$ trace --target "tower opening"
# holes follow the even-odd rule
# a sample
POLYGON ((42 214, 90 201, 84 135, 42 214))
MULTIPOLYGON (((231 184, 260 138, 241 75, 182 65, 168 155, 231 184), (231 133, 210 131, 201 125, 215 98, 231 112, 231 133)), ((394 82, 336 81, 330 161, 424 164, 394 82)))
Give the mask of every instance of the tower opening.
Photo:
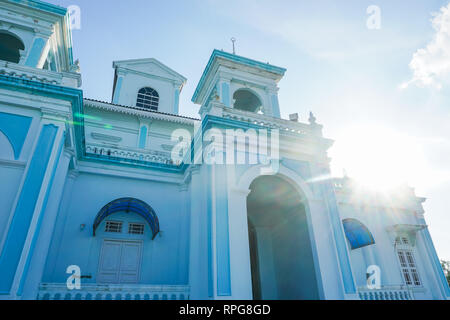
POLYGON ((292 185, 279 176, 261 176, 252 183, 247 201, 249 228, 249 239, 252 279, 253 296, 255 300, 316 300, 320 299, 312 248, 306 213, 306 203, 292 185))
POLYGON ((234 109, 235 109, 252 112, 256 112, 260 111, 262 104, 259 98, 254 93, 249 90, 245 89, 239 89, 234 93, 233 98, 235 102, 234 103, 234 109))
POLYGON ((23 42, 19 38, 14 35, 7 32, 2 31, 0 34, 0 60, 9 61, 7 62, 19 63, 20 59, 20 51, 25 49, 23 42))

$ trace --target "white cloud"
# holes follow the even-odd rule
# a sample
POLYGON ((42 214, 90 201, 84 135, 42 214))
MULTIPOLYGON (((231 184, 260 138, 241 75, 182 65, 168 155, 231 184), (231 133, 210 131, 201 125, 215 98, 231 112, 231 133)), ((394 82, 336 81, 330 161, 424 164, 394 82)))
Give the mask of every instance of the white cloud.
POLYGON ((412 83, 422 87, 427 86, 435 87, 439 89, 442 88, 442 84, 450 74, 450 3, 446 6, 442 7, 438 13, 433 14, 432 25, 436 32, 431 42, 424 48, 418 49, 411 60, 410 67, 414 74, 412 80, 401 85, 401 88, 405 88, 412 83))

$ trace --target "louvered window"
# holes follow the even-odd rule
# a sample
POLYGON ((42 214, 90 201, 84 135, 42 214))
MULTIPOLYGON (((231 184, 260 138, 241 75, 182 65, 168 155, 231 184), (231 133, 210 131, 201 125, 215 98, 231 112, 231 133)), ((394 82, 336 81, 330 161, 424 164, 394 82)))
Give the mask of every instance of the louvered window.
POLYGON ((121 233, 122 231, 122 227, 123 223, 122 222, 112 221, 107 221, 106 223, 105 232, 114 233, 121 233))
POLYGON ((144 224, 130 223, 129 226, 128 232, 129 234, 142 235, 144 234, 144 228, 145 228, 144 224))

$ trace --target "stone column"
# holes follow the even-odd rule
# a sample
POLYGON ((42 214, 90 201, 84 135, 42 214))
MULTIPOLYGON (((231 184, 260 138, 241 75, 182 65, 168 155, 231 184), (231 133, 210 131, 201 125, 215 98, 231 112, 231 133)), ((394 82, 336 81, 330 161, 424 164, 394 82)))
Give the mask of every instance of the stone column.
POLYGON ((231 299, 244 300, 253 300, 250 252, 248 230, 247 205, 247 198, 251 190, 244 190, 233 188, 231 188, 229 192, 228 206, 229 218, 230 258, 231 287, 232 291, 231 299))
POLYGON ((190 241, 189 272, 190 298, 193 300, 205 300, 212 297, 213 293, 211 288, 212 282, 210 248, 210 238, 209 234, 207 188, 206 183, 207 167, 194 166, 190 168, 191 172, 191 192, 190 221, 190 241))
MULTIPOLYGON (((38 234, 34 251, 32 256, 28 274, 24 274, 22 278, 23 279, 19 291, 23 291, 22 298, 26 300, 36 299, 43 274, 54 230, 60 209, 60 205, 68 173, 69 164, 74 155, 73 150, 63 150, 54 176, 53 185, 49 187, 49 192, 48 203, 41 217, 42 222, 40 229, 36 231, 38 234)), ((57 241, 58 239, 53 239, 57 241)))

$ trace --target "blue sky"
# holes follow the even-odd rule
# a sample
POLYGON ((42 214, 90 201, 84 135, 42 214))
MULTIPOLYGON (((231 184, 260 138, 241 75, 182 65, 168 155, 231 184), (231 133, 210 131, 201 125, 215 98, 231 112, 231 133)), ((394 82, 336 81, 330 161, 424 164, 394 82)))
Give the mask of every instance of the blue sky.
POLYGON ((448 5, 448 1, 436 0, 412 1, 408 0, 300 1, 236 0, 222 1, 204 0, 181 1, 117 0, 52 0, 48 2, 67 7, 76 3, 81 9, 81 30, 73 30, 74 57, 80 59, 85 97, 110 101, 113 77, 112 60, 154 57, 189 79, 182 93, 180 111, 184 115, 197 116, 198 108, 190 100, 213 48, 231 51, 230 37, 237 37, 237 54, 288 68, 287 76, 280 82, 280 106, 284 119, 291 113, 298 112, 302 122, 307 120, 309 111, 313 111, 324 128, 325 135, 337 141, 331 152, 334 174, 341 175, 343 167, 351 175, 369 180, 385 174, 388 178, 403 179, 416 188, 417 195, 429 198, 425 205, 427 219, 440 256, 450 261, 450 140, 450 96, 449 83, 450 55, 447 26, 450 30, 450 13, 444 13, 439 34, 432 24, 433 14, 448 5), (366 11, 370 5, 377 5, 381 11, 381 30, 369 30, 366 25, 369 16, 366 11), (426 76, 433 77, 433 84, 425 83, 426 76), (405 88, 400 87, 412 79, 416 79, 405 88), (426 50, 412 59, 420 48, 426 50), (413 60, 416 67, 413 71, 410 65, 413 60))

